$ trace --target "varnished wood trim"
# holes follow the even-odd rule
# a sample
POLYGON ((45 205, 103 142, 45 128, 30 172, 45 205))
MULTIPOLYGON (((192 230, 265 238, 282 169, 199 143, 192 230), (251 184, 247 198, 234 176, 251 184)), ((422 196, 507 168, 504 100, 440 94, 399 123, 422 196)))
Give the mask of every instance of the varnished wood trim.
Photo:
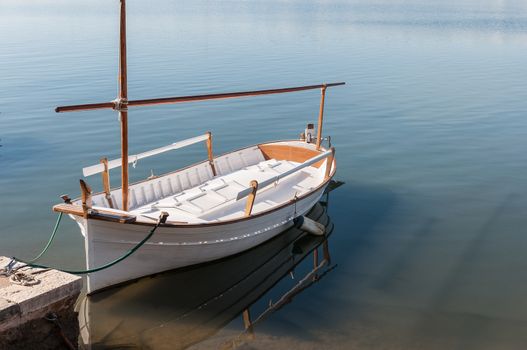
MULTIPOLYGON (((239 92, 219 93, 200 95, 185 96, 158 98, 127 101, 127 106, 141 106, 165 104, 183 103, 210 100, 225 99, 264 95, 285 93, 309 90, 314 89, 319 89, 324 87, 331 87, 345 85, 345 82, 336 82, 338 83, 333 83, 294 87, 247 91, 239 92)), ((62 106, 55 108, 56 113, 110 108, 115 108, 116 104, 113 102, 104 102, 102 103, 84 104, 80 105, 62 106)))
POLYGON ((82 206, 80 206, 72 204, 58 204, 54 206, 53 207, 53 211, 58 212, 60 212, 77 216, 84 216, 84 212, 82 206))
POLYGON ((113 203, 111 196, 111 192, 110 181, 108 165, 108 160, 107 158, 103 158, 99 161, 103 164, 104 168, 103 172, 101 172, 103 187, 104 193, 110 207, 110 208, 114 208, 113 203))
POLYGON ((206 145, 208 154, 209 165, 210 164, 213 175, 214 176, 216 176, 217 175, 214 163, 214 159, 212 147, 212 134, 209 130, 206 134, 208 135, 208 137, 206 141, 206 145))
POLYGON ((122 202, 122 210, 127 211, 128 209, 129 178, 128 152, 128 122, 127 124, 128 113, 125 111, 120 111, 121 125, 121 157, 122 161, 121 170, 121 180, 122 202))
POLYGON ((331 169, 333 165, 335 152, 335 148, 333 146, 331 149, 331 154, 327 159, 325 173, 325 179, 328 179, 330 176, 331 169))
POLYGON ((316 149, 319 150, 321 145, 322 137, 323 117, 324 112, 325 96, 327 87, 325 84, 321 89, 321 96, 319 112, 318 123, 317 130, 316 149))
POLYGON ((133 223, 137 220, 135 216, 131 216, 121 215, 113 213, 108 213, 97 211, 93 211, 93 210, 88 213, 88 218, 95 219, 101 219, 107 221, 120 223, 125 224, 133 223))
POLYGON ((125 99, 126 99, 128 95, 127 82, 127 52, 126 29, 126 4, 125 0, 120 0, 120 37, 119 60, 119 97, 125 99))
POLYGON ((82 217, 86 217, 92 219, 97 219, 107 221, 117 222, 122 223, 132 223, 136 221, 136 217, 132 215, 127 215, 101 210, 88 209, 87 213, 85 214, 83 207, 78 205, 70 204, 58 204, 53 207, 53 211, 77 216, 82 217))
POLYGON ((251 215, 256 195, 258 187, 258 181, 254 180, 253 179, 250 183, 250 187, 252 188, 251 193, 248 195, 245 210, 245 216, 248 217, 251 215))
POLYGON ((125 0, 120 0, 120 38, 119 61, 119 99, 120 103, 124 103, 123 108, 119 110, 121 129, 121 157, 122 161, 121 170, 122 208, 126 212, 128 209, 128 191, 129 187, 128 160, 128 118, 127 105, 128 101, 127 76, 127 58, 126 35, 126 5, 125 0))
MULTIPOLYGON (((320 154, 322 152, 302 147, 298 147, 291 145, 263 144, 258 146, 262 153, 265 159, 287 160, 302 163, 309 159, 314 157, 320 154)), ((322 160, 312 165, 318 168, 323 164, 324 160, 322 160)))
POLYGON ((87 218, 88 210, 91 208, 92 204, 91 188, 89 186, 85 181, 81 179, 80 181, 81 197, 82 206, 83 212, 83 216, 87 218))

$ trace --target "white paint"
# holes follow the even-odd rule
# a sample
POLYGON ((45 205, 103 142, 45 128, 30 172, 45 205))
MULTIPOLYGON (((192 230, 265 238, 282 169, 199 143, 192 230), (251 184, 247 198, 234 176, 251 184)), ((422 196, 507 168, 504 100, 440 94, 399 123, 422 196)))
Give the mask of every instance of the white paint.
MULTIPOLYGON (((274 183, 285 177, 295 173, 321 160, 326 158, 332 154, 330 150, 311 158, 302 163, 295 166, 283 172, 276 171, 279 174, 258 184, 258 190, 262 189, 274 183)), ((247 196, 253 191, 249 188, 239 192, 236 199, 239 200, 247 196)), ((293 163, 292 161, 288 163, 293 163)))
MULTIPOLYGON (((208 134, 204 134, 199 136, 173 143, 169 145, 134 155, 129 155, 128 159, 128 163, 136 163, 140 159, 141 159, 159 154, 169 151, 179 149, 208 139, 208 134)), ((97 164, 95 165, 83 168, 83 174, 85 177, 100 173, 104 171, 104 164, 97 164)), ((108 169, 116 168, 121 166, 122 162, 121 158, 108 161, 108 169)))
MULTIPOLYGON (((218 157, 214 161, 219 176, 213 177, 208 161, 153 179, 130 186, 130 212, 124 212, 118 208, 113 210, 117 213, 135 215, 139 221, 150 225, 124 224, 93 219, 76 219, 85 237, 87 268, 98 267, 121 256, 140 242, 148 233, 161 211, 169 212, 169 223, 180 222, 178 227, 161 226, 149 241, 127 259, 108 269, 88 275, 87 286, 89 293, 118 283, 172 269, 223 258, 251 248, 273 237, 293 225, 293 219, 308 212, 318 201, 323 194, 326 163, 317 169, 311 165, 330 155, 328 151, 301 164, 286 160, 264 159, 259 147, 250 147, 218 157), (252 179, 267 185, 258 189, 251 218, 243 219, 246 200, 237 200, 237 195, 248 187, 252 179), (304 196, 295 202, 299 196, 304 196)), ((103 193, 93 196, 94 209, 104 209, 108 204, 103 193)), ((115 203, 120 203, 120 188, 110 192, 115 203)), ((299 141, 287 141, 290 145, 305 147, 306 143, 299 141)))

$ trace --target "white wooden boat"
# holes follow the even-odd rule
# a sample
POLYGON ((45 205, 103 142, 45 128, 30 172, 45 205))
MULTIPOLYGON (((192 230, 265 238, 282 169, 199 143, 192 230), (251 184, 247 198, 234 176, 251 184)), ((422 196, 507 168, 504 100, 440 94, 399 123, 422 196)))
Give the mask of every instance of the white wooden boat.
POLYGON ((121 127, 121 158, 109 161, 104 158, 100 164, 84 168, 84 176, 102 173, 104 192, 93 194, 85 181, 81 180, 81 198, 54 206, 54 210, 68 214, 78 223, 85 238, 87 268, 91 269, 108 263, 135 247, 158 222, 161 212, 169 213, 168 219, 141 248, 121 262, 102 271, 90 273, 87 278, 88 293, 123 282, 159 272, 222 258, 247 250, 273 237, 292 225, 295 218, 306 213, 320 198, 336 170, 333 148, 322 147, 322 126, 325 94, 328 87, 345 84, 337 83, 266 90, 139 100, 128 100, 126 70, 126 40, 125 1, 121 0, 119 87, 119 98, 110 102, 58 107, 57 112, 111 108, 119 112, 121 127), (128 107, 219 99, 300 91, 320 88, 322 94, 316 137, 312 127, 307 129, 303 139, 264 143, 247 147, 216 157, 212 153, 212 137, 211 132, 136 155, 128 155, 127 125, 128 107), (208 157, 204 161, 176 171, 128 185, 128 164, 143 158, 178 149, 199 142, 207 142, 208 157), (109 169, 121 167, 122 186, 111 190, 109 178, 109 169))

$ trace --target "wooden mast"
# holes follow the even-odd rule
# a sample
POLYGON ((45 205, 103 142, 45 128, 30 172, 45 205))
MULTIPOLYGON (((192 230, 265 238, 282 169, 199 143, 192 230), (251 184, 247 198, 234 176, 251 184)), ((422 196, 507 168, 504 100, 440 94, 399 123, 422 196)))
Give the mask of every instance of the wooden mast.
POLYGON ((128 164, 128 113, 127 109, 128 103, 127 76, 126 38, 126 7, 125 0, 120 0, 120 38, 119 61, 119 94, 114 109, 118 111, 121 129, 121 157, 122 161, 121 170, 122 192, 122 211, 128 211, 128 189, 129 185, 128 164))

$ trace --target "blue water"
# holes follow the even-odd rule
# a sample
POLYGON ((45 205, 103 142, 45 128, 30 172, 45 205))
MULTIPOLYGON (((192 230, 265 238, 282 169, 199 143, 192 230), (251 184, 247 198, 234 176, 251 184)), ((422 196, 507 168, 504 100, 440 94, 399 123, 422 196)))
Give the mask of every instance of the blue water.
MULTIPOLYGON (((260 332, 273 336, 267 345, 282 349, 292 342, 303 348, 414 349, 518 349, 527 342, 527 293, 525 248, 527 244, 527 2, 521 0, 427 1, 154 1, 128 1, 129 95, 131 99, 289 86, 346 80, 347 86, 328 90, 325 129, 337 149, 338 179, 347 183, 332 194, 331 216, 336 226, 331 247, 339 270, 267 320, 260 332)), ((52 110, 58 105, 111 100, 116 97, 118 1, 1 0, 0 9, 0 255, 32 257, 46 241, 56 216, 49 210, 63 192, 76 197, 82 167, 97 163, 101 156, 119 156, 119 126, 114 111, 83 112, 57 115, 52 110)), ((130 153, 136 153, 212 130, 216 154, 257 142, 296 137, 318 114, 319 92, 313 92, 130 110, 130 153)), ((44 262, 71 267, 83 266, 83 244, 77 228, 69 222, 62 227, 58 241, 44 262)), ((131 178, 136 180, 204 158, 204 146, 196 146, 139 163, 131 178)), ((88 179, 94 188, 100 188, 99 178, 88 179)), ((111 183, 120 183, 116 171, 111 183)))

